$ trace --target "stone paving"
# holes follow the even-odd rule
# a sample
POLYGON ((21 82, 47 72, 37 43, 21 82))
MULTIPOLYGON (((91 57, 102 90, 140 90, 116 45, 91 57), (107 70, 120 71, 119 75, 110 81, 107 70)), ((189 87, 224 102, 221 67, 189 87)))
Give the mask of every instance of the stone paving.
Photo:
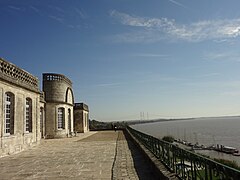
POLYGON ((140 179, 144 179, 148 180, 157 179, 151 169, 149 168, 148 163, 146 160, 135 145, 129 138, 128 134, 121 131, 118 135, 117 145, 116 152, 116 158, 113 167, 113 176, 112 176, 114 180, 123 179, 133 179, 131 180, 140 179))
POLYGON ((58 139, 41 140, 41 144, 28 150, 26 150, 20 153, 0 158, 0 180, 7 180, 11 179, 15 180, 26 179, 45 179, 49 180, 62 179, 153 179, 152 174, 143 158, 134 145, 125 139, 127 138, 122 131, 100 131, 98 132, 91 132, 83 134, 78 134, 78 137, 58 139))

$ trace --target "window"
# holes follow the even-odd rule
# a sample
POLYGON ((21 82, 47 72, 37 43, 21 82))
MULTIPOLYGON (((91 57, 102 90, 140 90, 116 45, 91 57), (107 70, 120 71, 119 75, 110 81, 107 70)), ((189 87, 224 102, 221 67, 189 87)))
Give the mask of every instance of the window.
POLYGON ((14 134, 14 95, 12 93, 8 92, 5 95, 5 117, 4 126, 5 124, 4 128, 5 128, 4 130, 5 134, 14 134))
POLYGON ((89 114, 87 112, 87 120, 86 125, 88 130, 89 124, 88 126, 89 122, 89 114))
POLYGON ((58 129, 64 129, 65 128, 64 113, 64 108, 58 108, 58 129))
POLYGON ((43 115, 44 111, 44 110, 41 106, 40 111, 40 132, 43 133, 43 121, 44 113, 43 115))
POLYGON ((84 122, 86 128, 87 124, 87 113, 84 113, 85 124, 84 122))
POLYGON ((68 127, 70 133, 71 131, 71 109, 68 109, 68 127))
POLYGON ((32 132, 32 100, 29 98, 26 99, 26 103, 25 118, 25 131, 28 132, 32 132))

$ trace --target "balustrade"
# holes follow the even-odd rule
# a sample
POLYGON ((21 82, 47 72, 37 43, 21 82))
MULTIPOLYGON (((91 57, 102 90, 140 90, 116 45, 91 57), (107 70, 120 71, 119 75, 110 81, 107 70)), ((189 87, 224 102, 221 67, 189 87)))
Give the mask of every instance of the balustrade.
POLYGON ((64 75, 52 73, 47 73, 43 74, 43 80, 46 81, 63 81, 70 85, 71 87, 72 85, 71 79, 70 81, 67 77, 64 76, 64 75))
POLYGON ((38 79, 29 73, 19 68, 13 64, 10 63, 0 58, 0 72, 1 72, 0 76, 4 79, 8 80, 19 85, 21 85, 30 89, 33 89, 38 91, 38 79))
POLYGON ((178 147, 175 145, 156 138, 152 136, 145 134, 130 127, 127 127, 128 131, 140 142, 148 149, 164 164, 168 167, 170 171, 174 172, 178 175, 180 179, 193 180, 240 180, 240 171, 224 165, 202 156, 178 147))

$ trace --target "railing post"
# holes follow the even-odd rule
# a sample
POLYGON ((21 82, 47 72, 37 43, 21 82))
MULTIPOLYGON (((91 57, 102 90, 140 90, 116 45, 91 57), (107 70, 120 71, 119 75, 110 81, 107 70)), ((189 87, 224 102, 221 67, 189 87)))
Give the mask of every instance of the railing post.
POLYGON ((205 171, 205 180, 208 180, 208 166, 206 162, 204 163, 205 171))

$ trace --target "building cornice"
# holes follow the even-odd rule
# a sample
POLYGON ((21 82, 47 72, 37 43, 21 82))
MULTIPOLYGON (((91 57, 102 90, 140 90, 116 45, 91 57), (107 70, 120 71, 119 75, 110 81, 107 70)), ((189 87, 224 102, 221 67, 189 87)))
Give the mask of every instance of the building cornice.
POLYGON ((0 59, 0 79, 7 82, 21 87, 35 92, 39 93, 39 87, 38 78, 34 76, 26 71, 7 61, 1 58, 0 59))

